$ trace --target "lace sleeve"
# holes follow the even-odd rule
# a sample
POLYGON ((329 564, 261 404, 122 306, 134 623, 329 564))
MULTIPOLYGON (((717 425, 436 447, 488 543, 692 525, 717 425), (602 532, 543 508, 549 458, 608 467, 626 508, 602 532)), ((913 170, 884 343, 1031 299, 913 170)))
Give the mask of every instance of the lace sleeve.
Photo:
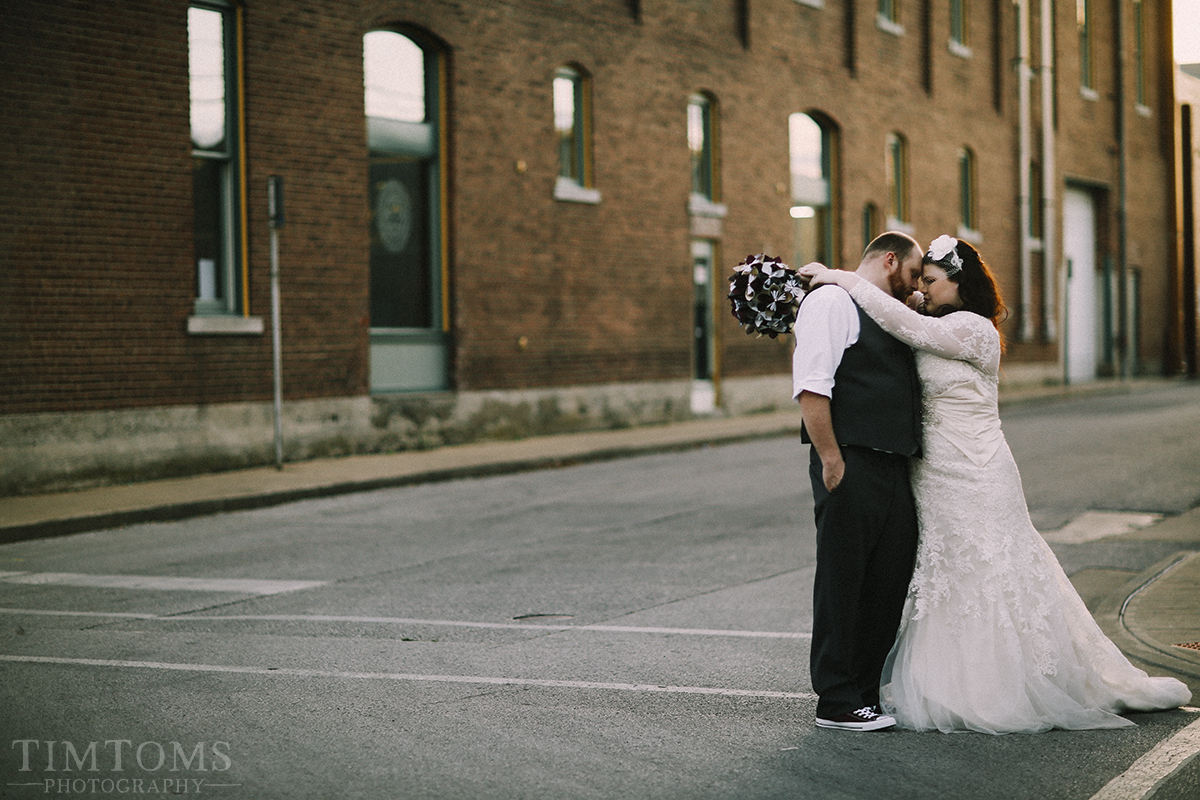
POLYGON ((843 273, 837 276, 837 283, 848 291, 859 306, 886 331, 912 347, 947 358, 969 362, 992 374, 998 374, 1000 357, 1000 341, 998 333, 990 321, 977 314, 966 312, 957 312, 944 317, 931 317, 920 314, 865 280, 851 273, 843 273))

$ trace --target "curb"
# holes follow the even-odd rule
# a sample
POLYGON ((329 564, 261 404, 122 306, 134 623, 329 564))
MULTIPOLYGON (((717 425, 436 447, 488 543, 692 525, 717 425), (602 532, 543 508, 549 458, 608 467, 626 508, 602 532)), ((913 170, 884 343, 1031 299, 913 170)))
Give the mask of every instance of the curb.
MULTIPOLYGON (((210 514, 257 509, 310 499, 428 483, 511 474, 660 453, 679 452, 708 446, 799 435, 799 414, 701 421, 695 423, 526 439, 515 442, 487 442, 425 451, 288 464, 282 472, 269 467, 83 491, 151 496, 170 494, 172 488, 194 487, 192 493, 203 496, 164 502, 133 500, 124 508, 43 515, 44 518, 12 523, 0 522, 0 545, 149 522, 169 522, 210 514), (293 485, 258 489, 232 488, 241 478, 293 485), (203 479, 217 484, 207 490, 194 489, 203 479), (364 477, 346 478, 357 469, 373 474, 364 477), (414 464, 419 461, 441 462, 440 466, 414 464)), ((0 498, 0 512, 7 499, 11 507, 29 498, 0 498)), ((82 492, 61 495, 79 497, 82 492)))
POLYGON ((1176 677, 1189 685, 1195 695, 1200 697, 1200 651, 1192 651, 1161 641, 1151 634, 1143 623, 1143 618, 1150 615, 1139 608, 1140 602, 1149 592, 1164 589, 1171 573, 1200 557, 1200 551, 1180 551, 1150 567, 1104 598, 1093 615, 1102 630, 1132 662, 1153 674, 1176 677))

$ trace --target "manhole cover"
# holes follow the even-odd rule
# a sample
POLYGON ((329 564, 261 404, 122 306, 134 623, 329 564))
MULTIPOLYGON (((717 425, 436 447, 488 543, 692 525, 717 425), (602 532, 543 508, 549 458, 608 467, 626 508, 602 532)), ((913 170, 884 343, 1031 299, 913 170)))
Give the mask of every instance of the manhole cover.
POLYGON ((535 613, 516 616, 512 619, 519 621, 552 621, 573 619, 573 615, 548 613, 535 613))
POLYGON ((1195 650, 1200 651, 1200 642, 1195 642, 1191 643, 1184 643, 1176 644, 1175 646, 1183 648, 1195 650))

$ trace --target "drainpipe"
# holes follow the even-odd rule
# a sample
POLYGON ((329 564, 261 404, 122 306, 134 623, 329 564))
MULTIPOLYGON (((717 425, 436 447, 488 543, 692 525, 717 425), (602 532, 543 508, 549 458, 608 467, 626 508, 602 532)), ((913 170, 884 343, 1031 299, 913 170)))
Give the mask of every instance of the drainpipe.
POLYGON ((1033 337, 1030 224, 1031 214, 1030 172, 1031 168, 1031 131, 1029 43, 1029 24, 1027 0, 1017 0, 1018 26, 1018 61, 1017 65, 1019 117, 1019 178, 1020 304, 1021 321, 1020 336, 1021 341, 1030 341, 1033 337))
POLYGON ((1115 294, 1118 307, 1116 311, 1118 342, 1121 378, 1131 377, 1135 354, 1130 354, 1130 323, 1127 305, 1127 270, 1127 146, 1125 124, 1125 77, 1123 0, 1114 0, 1114 38, 1116 62, 1114 115, 1116 131, 1118 158, 1117 236, 1118 240, 1117 267, 1118 284, 1115 294))
POLYGON ((1054 95, 1055 90, 1054 71, 1053 14, 1053 0, 1041 0, 1041 100, 1042 152, 1043 218, 1042 231, 1043 253, 1043 328, 1045 341, 1052 342, 1057 338, 1055 303, 1059 257, 1056 238, 1057 228, 1057 191, 1054 95))

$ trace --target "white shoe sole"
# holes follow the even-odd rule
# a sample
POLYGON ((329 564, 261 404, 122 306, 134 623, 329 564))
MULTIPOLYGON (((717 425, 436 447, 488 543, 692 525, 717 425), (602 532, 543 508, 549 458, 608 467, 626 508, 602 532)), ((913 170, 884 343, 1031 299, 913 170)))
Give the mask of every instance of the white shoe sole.
POLYGON ((885 729, 897 726, 896 720, 890 716, 882 715, 874 720, 860 723, 838 722, 817 718, 816 725, 823 728, 856 731, 872 731, 885 729))

